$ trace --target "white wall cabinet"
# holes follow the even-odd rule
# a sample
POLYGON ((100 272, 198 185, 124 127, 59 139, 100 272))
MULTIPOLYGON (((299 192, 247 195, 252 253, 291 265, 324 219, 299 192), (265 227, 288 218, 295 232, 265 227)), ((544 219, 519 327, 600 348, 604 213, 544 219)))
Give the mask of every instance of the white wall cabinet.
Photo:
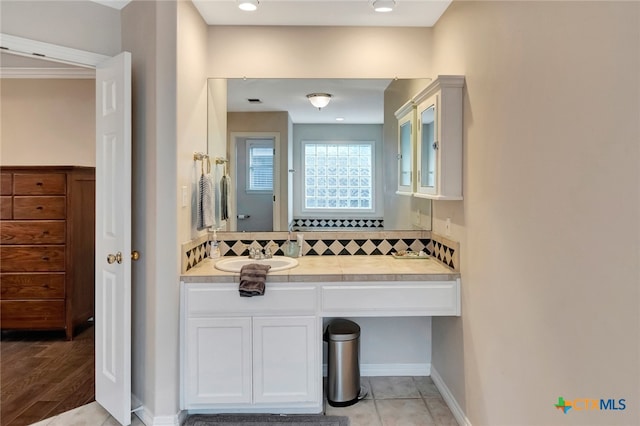
POLYGON ((402 195, 412 195, 415 190, 414 180, 416 133, 415 127, 416 123, 416 108, 412 101, 409 101, 396 111, 395 115, 398 120, 398 183, 397 194, 402 195))
POLYGON ((432 83, 414 97, 396 112, 399 126, 399 180, 398 193, 437 200, 462 200, 462 121, 464 76, 439 76, 432 83), (402 138, 406 138, 402 126, 408 127, 407 120, 413 120, 411 127, 416 137, 411 139, 413 148, 411 152, 415 160, 411 160, 411 186, 402 185, 406 182, 406 167, 410 164, 406 160, 406 144, 402 138), (408 111, 413 107, 413 115, 408 111))

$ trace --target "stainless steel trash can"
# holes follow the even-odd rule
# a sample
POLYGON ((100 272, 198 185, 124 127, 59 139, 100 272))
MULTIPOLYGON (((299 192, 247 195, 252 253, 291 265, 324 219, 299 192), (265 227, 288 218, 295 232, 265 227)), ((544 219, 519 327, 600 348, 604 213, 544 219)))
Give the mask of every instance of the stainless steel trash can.
POLYGON ((327 398, 329 405, 337 407, 345 407, 354 404, 359 400, 360 388, 359 347, 360 327, 355 322, 344 319, 335 319, 329 323, 324 334, 324 340, 328 342, 328 365, 327 398))

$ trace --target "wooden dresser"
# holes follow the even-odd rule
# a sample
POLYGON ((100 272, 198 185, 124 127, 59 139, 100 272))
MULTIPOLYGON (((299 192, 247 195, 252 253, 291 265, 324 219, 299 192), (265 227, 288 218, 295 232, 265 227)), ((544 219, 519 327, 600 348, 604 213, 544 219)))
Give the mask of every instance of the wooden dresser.
POLYGON ((95 225, 95 167, 18 166, 1 168, 0 265, 0 325, 3 330, 15 329, 42 330, 65 329, 67 339, 72 339, 75 326, 86 321, 94 315, 95 225))

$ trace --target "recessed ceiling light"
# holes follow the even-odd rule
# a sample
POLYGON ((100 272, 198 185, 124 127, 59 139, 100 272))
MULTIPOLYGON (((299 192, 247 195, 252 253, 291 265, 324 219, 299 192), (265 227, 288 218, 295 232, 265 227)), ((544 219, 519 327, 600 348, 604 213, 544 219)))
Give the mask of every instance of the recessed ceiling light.
POLYGON ((342 117, 336 117, 335 120, 338 121, 343 121, 346 120, 342 117))
POLYGON ((396 4, 396 0, 375 0, 372 2, 372 6, 376 12, 392 12, 396 4))
POLYGON ((253 11, 257 10, 259 4, 259 0, 237 0, 238 6, 241 10, 246 11, 253 11))

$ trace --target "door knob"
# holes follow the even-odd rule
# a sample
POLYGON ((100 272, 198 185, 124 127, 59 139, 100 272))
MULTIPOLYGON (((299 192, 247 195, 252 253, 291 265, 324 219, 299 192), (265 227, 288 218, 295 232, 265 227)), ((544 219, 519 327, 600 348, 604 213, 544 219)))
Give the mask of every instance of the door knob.
POLYGON ((138 252, 139 251, 133 250, 131 254, 131 258, 134 262, 135 261, 139 260, 140 257, 140 253, 138 252))
POLYGON ((122 254, 121 252, 117 252, 115 255, 111 254, 108 254, 107 258, 107 262, 112 265, 115 261, 116 262, 119 264, 123 263, 122 262, 122 254))

